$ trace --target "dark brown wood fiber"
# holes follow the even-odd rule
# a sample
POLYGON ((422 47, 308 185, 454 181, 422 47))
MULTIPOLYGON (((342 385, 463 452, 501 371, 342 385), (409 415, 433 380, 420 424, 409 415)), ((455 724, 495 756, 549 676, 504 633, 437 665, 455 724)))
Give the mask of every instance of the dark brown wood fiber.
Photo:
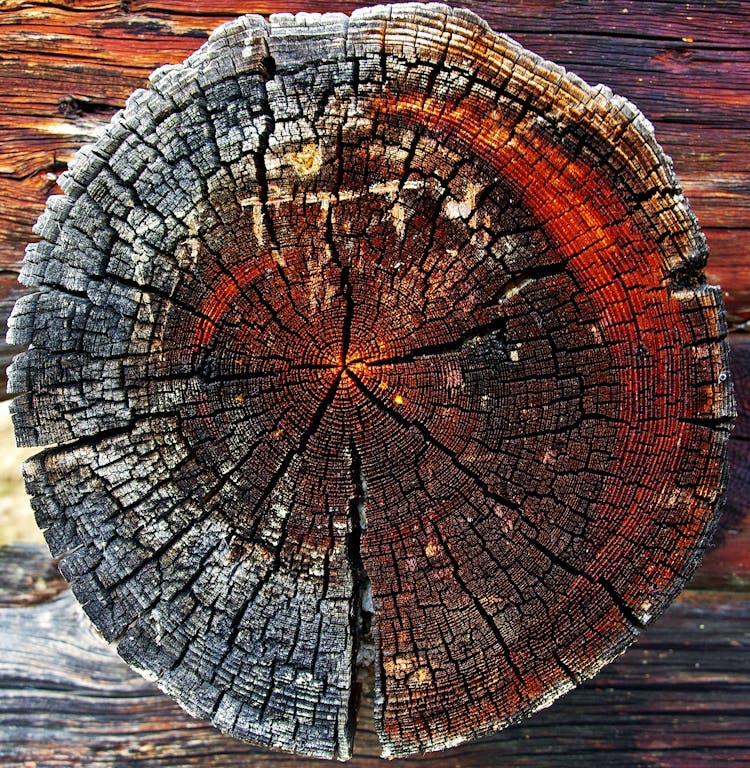
MULTIPOLYGON (((53 555, 87 614, 122 657, 193 713, 239 739, 304 755, 349 759, 362 698, 374 699, 372 722, 385 757, 445 749, 512 725, 587 679, 622 652, 681 590, 711 537, 727 477, 726 456, 742 465, 742 440, 728 441, 733 409, 726 334, 746 321, 742 278, 721 291, 705 282, 733 265, 729 256, 708 262, 706 241, 649 123, 629 100, 586 83, 491 31, 473 14, 440 6, 393 6, 344 15, 246 16, 221 28, 183 65, 162 67, 104 127, 147 68, 183 58, 198 45, 208 19, 187 9, 76 4, 71 10, 18 3, 0 20, 27 19, 6 34, 7 121, 16 142, 7 155, 35 163, 54 157, 34 195, 61 186, 37 225, 20 276, 30 292, 16 303, 8 341, 24 348, 8 374, 17 438, 21 444, 51 446, 26 466, 27 485, 53 555), (36 55, 42 63, 32 85, 42 114, 23 115, 32 83, 24 77, 36 55), (78 66, 44 48, 49 34, 64 48, 77 42, 78 66), (57 176, 83 132, 94 142, 57 176), (53 150, 69 124, 68 150, 53 150)), ((745 101, 744 48, 711 58, 722 44, 707 10, 689 17, 664 2, 660 36, 642 35, 642 6, 623 6, 617 30, 598 20, 587 29, 587 68, 606 63, 615 40, 619 58, 609 85, 644 61, 663 69, 658 102, 646 70, 631 93, 678 149, 676 162, 693 159, 683 187, 709 217, 707 234, 730 249, 742 236, 745 101), (701 84, 708 73, 738 76, 732 91, 701 84), (682 75, 687 65, 697 70, 687 90, 682 75), (723 169, 706 180, 700 163, 723 169), (675 39, 686 20, 696 31, 675 39)), ((565 62, 564 19, 549 22, 557 37, 534 36, 532 7, 507 13, 532 46, 565 62)), ((725 541, 742 541, 746 480, 740 471, 731 477, 725 541)), ((23 209, 16 197, 1 247, 11 252, 23 209)), ((7 189, 29 190, 41 177, 12 171, 7 189)))

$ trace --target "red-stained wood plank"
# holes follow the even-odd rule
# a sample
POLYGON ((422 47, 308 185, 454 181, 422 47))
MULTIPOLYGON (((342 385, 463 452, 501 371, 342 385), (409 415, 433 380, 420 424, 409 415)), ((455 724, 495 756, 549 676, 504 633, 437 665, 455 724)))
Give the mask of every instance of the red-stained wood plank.
POLYGON ((692 584, 697 588, 708 588, 723 587, 748 589, 750 585, 750 335, 735 334, 732 338, 730 361, 738 413, 728 447, 729 475, 725 507, 712 551, 708 553, 692 584))

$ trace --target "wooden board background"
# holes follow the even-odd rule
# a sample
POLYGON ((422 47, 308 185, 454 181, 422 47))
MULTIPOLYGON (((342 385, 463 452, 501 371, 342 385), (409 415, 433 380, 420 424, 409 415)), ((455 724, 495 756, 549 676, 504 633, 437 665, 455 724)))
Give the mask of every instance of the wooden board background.
MULTIPOLYGON (((466 3, 494 27, 593 82, 604 82, 636 103, 655 125, 657 137, 672 158, 689 200, 706 233, 711 251, 707 277, 724 288, 734 352, 732 366, 742 414, 729 446, 732 471, 727 509, 718 543, 691 586, 637 646, 590 683, 525 724, 448 753, 397 763, 457 768, 501 764, 516 766, 689 766, 750 765, 750 607, 750 536, 747 529, 750 475, 750 236, 750 2, 510 0, 466 3)), ((0 322, 20 291, 14 279, 32 226, 48 194, 59 192, 54 181, 81 144, 94 140, 111 116, 156 66, 182 61, 220 23, 244 12, 352 10, 359 3, 310 1, 297 3, 168 0, 0 0, 0 322)), ((17 548, 0 551, 0 763, 4 766, 300 766, 303 761, 262 752, 223 737, 185 715, 132 672, 87 629, 71 596, 55 578, 43 550, 17 548)), ((374 766, 377 750, 371 722, 365 714, 353 766, 374 766)), ((5 361, 13 350, 0 349, 5 361)))

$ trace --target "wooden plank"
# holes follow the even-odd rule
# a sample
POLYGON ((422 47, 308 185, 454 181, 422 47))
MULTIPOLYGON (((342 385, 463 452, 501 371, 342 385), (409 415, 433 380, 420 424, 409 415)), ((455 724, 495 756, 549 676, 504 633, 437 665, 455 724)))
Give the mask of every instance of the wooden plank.
POLYGON ((0 561, 2 565, 0 572, 0 609, 23 607, 45 602, 55 597, 67 588, 67 584, 62 578, 55 564, 44 547, 30 544, 15 544, 11 546, 0 547, 0 561))
POLYGON ((729 476, 725 506, 720 525, 715 537, 713 550, 708 553, 692 584, 699 588, 713 588, 720 587, 750 589, 750 336, 735 333, 730 358, 738 415, 728 446, 729 476))
POLYGON ((750 285, 748 278, 750 271, 750 261, 747 250, 750 242, 750 229, 718 229, 704 226, 703 230, 708 242, 711 255, 706 268, 706 275, 709 282, 721 286, 727 310, 727 319, 730 330, 739 332, 735 337, 735 343, 741 343, 740 336, 750 330, 750 285))
MULTIPOLYGON (((745 592, 688 591, 642 636, 637 645, 588 683, 532 719, 480 741, 446 752, 398 762, 401 767, 467 768, 506 764, 520 768, 543 765, 550 768, 585 765, 594 756, 613 768, 640 765, 687 767, 750 764, 750 612, 745 592)), ((51 575, 40 575, 36 563, 45 559, 42 549, 0 550, 0 573, 11 559, 14 573, 0 584, 0 659, 0 764, 9 768, 68 768, 71 764, 97 768, 131 768, 197 766, 204 768, 315 766, 321 763, 254 748, 222 735, 179 710, 175 704, 130 670, 102 640, 93 634, 72 595, 66 591, 49 600, 57 587, 51 575)), ((363 711, 351 767, 372 768, 381 763, 370 713, 363 711)))

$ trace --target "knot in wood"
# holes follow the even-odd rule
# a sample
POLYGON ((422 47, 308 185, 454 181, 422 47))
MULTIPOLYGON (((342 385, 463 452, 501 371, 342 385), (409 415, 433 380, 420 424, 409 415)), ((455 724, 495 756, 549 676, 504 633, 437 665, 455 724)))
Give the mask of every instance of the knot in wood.
POLYGON ((705 241, 650 126, 634 106, 602 86, 592 87, 490 30, 473 14, 437 4, 367 8, 353 14, 246 16, 222 27, 185 63, 156 71, 149 89, 135 93, 95 145, 83 149, 60 182, 66 195, 49 199, 21 275, 37 291, 18 302, 11 323, 12 342, 31 345, 10 371, 18 441, 51 447, 29 462, 26 472, 39 523, 86 613, 122 656, 191 711, 241 739, 311 755, 346 758, 350 752, 363 665, 373 663, 375 720, 385 756, 438 749, 491 732, 539 709, 614 658, 669 603, 693 570, 712 527, 724 482, 724 455, 732 409, 720 293, 704 283, 705 241))

